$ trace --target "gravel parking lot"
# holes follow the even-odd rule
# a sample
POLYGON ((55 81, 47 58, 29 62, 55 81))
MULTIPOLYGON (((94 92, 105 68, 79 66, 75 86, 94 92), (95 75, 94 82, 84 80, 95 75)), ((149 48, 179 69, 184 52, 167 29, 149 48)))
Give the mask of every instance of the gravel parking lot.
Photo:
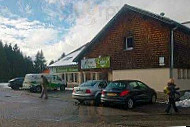
POLYGON ((165 115, 164 111, 166 104, 162 103, 138 105, 134 109, 130 110, 125 110, 118 106, 104 107, 100 106, 98 107, 88 104, 79 104, 71 98, 72 90, 67 90, 63 92, 59 91, 49 91, 49 100, 39 99, 39 94, 35 93, 31 93, 25 90, 21 90, 15 91, 1 84, 0 87, 0 126, 7 127, 13 126, 17 127, 21 126, 32 127, 46 126, 50 127, 67 126, 82 126, 97 126, 95 127, 104 126, 140 126, 165 126, 190 125, 190 108, 180 108, 180 113, 177 114, 175 113, 171 115, 165 115))

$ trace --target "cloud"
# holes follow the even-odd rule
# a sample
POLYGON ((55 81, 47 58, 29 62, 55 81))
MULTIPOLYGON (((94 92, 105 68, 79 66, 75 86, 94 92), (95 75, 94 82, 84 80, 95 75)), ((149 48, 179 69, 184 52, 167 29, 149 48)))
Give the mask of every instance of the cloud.
POLYGON ((156 0, 152 1, 148 0, 122 0, 118 1, 114 0, 109 0, 101 2, 101 4, 99 4, 95 1, 87 0, 85 1, 79 1, 74 4, 74 8, 75 10, 73 16, 75 16, 75 25, 71 27, 69 31, 65 36, 64 40, 62 40, 66 43, 64 48, 62 49, 67 53, 80 46, 92 40, 97 34, 107 23, 122 7, 124 4, 128 4, 145 10, 159 14, 162 12, 164 12, 168 18, 169 16, 170 18, 180 22, 190 19, 190 10, 188 6, 190 2, 189 0, 166 0, 168 1, 162 0, 156 0), (176 9, 171 9, 171 8, 175 8, 176 9))
POLYGON ((25 3, 21 0, 18 0, 17 3, 17 5, 21 15, 28 17, 29 16, 32 14, 32 9, 30 5, 28 4, 23 4, 25 3))
MULTIPOLYGON (((43 50, 45 56, 49 63, 50 60, 56 60, 63 52, 68 53, 74 50, 84 44, 92 40, 97 34, 108 22, 121 8, 125 4, 127 4, 153 12, 159 14, 163 11, 166 15, 166 16, 177 21, 182 22, 190 20, 190 10, 188 6, 190 5, 190 0, 155 0, 153 1, 147 0, 92 0, 46 0, 44 1, 41 7, 44 15, 45 13, 49 17, 43 16, 49 20, 45 23, 36 20, 30 21, 26 18, 21 18, 12 14, 7 7, 0 6, 0 35, 1 39, 10 43, 15 44, 17 43, 23 52, 28 55, 34 57, 38 50, 43 50), (54 25, 48 25, 48 23, 53 24, 54 25), (12 16, 7 16, 9 14, 12 16)), ((20 9, 25 11, 29 14, 33 14, 33 11, 29 4, 20 9)))
POLYGON ((11 19, 0 16, 0 39, 4 42, 11 43, 12 45, 16 44, 20 47, 24 54, 30 55, 30 56, 34 57, 37 52, 38 51, 42 49, 44 52, 44 54, 48 61, 49 61, 53 58, 55 58, 55 56, 51 57, 51 58, 47 55, 49 51, 48 52, 48 48, 54 49, 55 50, 60 47, 53 47, 55 46, 50 44, 59 41, 57 40, 59 31, 52 27, 46 26, 45 24, 41 23, 38 21, 28 21, 27 19, 23 18, 15 19, 11 19))

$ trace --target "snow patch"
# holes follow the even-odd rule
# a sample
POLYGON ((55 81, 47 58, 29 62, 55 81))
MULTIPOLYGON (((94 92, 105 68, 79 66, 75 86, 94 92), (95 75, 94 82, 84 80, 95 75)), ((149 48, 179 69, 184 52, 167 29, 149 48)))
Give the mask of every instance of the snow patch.
POLYGON ((176 106, 179 107, 190 107, 190 92, 185 92, 184 97, 183 95, 180 99, 181 101, 176 102, 176 106))

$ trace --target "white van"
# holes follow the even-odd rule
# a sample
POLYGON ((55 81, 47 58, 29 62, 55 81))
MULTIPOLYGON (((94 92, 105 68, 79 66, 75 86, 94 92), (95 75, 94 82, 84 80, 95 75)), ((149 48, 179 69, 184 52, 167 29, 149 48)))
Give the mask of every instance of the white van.
POLYGON ((47 88, 53 90, 58 89, 58 87, 61 91, 65 90, 66 85, 64 81, 62 80, 61 79, 59 76, 50 74, 26 74, 24 80, 23 85, 23 89, 30 89, 30 91, 35 92, 41 92, 42 90, 41 84, 42 80, 41 75, 43 75, 47 78, 49 83, 47 88))

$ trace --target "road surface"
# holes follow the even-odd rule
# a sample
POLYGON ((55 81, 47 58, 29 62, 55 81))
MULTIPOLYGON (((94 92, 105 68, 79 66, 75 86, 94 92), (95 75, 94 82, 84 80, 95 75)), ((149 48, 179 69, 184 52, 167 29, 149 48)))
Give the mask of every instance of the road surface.
POLYGON ((105 126, 111 127, 120 126, 118 127, 129 126, 165 126, 190 125, 190 108, 180 108, 180 113, 171 115, 167 115, 163 112, 166 106, 167 105, 158 103, 156 104, 146 104, 138 106, 131 110, 122 109, 118 106, 104 107, 101 106, 97 107, 87 104, 78 104, 77 101, 72 99, 71 96, 72 90, 67 90, 63 92, 59 91, 49 91, 49 100, 40 99, 39 97, 40 95, 36 93, 31 93, 25 90, 20 90, 16 91, 9 88, 4 84, 0 84, 0 126, 3 127, 55 127, 64 126, 79 127, 77 126, 86 127, 92 126, 99 127, 105 126))

